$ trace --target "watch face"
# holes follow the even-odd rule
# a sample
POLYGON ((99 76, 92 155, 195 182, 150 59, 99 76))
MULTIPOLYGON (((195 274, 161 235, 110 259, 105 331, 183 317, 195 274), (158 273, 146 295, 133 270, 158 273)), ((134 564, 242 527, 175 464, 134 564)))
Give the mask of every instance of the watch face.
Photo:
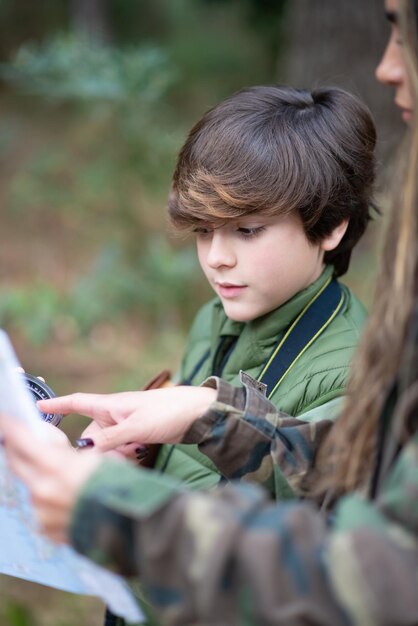
MULTIPOLYGON (((43 381, 36 377, 24 372, 23 376, 27 387, 30 391, 36 401, 43 400, 55 397, 55 394, 49 386, 43 381)), ((39 412, 43 420, 57 426, 60 424, 63 414, 43 413, 39 412)))

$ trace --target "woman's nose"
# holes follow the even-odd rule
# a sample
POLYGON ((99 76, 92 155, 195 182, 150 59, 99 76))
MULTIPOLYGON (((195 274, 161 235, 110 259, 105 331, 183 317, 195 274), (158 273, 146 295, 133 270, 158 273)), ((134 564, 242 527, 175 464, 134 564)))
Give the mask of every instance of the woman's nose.
POLYGON ((397 43, 392 38, 388 44, 381 60, 376 69, 375 74, 378 81, 384 84, 392 86, 397 86, 402 82, 404 75, 404 66, 402 54, 399 49, 397 43))
POLYGON ((215 268, 223 266, 227 266, 230 267, 236 265, 236 256, 233 245, 228 236, 223 233, 214 231, 208 252, 207 258, 207 262, 210 267, 215 268))

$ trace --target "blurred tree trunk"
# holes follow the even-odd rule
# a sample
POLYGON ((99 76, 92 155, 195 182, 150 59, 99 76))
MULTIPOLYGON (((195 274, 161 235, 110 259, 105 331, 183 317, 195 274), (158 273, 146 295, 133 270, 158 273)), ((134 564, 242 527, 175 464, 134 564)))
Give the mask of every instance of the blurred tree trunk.
POLYGON ((92 41, 99 43, 108 43, 112 40, 107 10, 107 0, 71 0, 70 5, 71 22, 75 31, 81 33, 92 41))
POLYGON ((338 85, 355 93, 367 103, 373 113, 378 129, 380 154, 386 156, 393 147, 399 136, 401 127, 400 117, 393 104, 393 93, 387 87, 379 85, 374 76, 375 69, 384 49, 389 31, 384 14, 384 0, 290 0, 288 8, 288 16, 286 33, 285 60, 283 74, 287 83, 299 87, 313 87, 323 85, 338 85))

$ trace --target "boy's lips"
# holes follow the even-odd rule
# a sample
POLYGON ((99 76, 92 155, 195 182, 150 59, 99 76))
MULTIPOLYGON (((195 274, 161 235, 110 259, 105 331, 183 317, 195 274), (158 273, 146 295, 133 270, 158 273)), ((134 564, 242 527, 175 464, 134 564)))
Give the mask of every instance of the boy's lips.
POLYGON ((241 285, 224 282, 216 282, 216 284, 219 294, 220 295, 225 298, 232 298, 237 296, 241 294, 247 287, 247 285, 241 285))

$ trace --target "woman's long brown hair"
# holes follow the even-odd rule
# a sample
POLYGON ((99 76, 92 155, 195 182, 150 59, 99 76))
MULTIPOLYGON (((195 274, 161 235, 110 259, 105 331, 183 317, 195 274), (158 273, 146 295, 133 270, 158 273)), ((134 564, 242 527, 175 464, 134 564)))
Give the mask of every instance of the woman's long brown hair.
POLYGON ((418 17, 418 0, 399 0, 400 23, 403 33, 403 48, 409 71, 414 99, 415 112, 403 150, 402 166, 396 180, 392 182, 392 200, 386 235, 377 283, 374 305, 352 368, 352 376, 349 382, 345 410, 319 452, 317 466, 320 473, 320 489, 334 488, 338 494, 363 486, 369 479, 374 460, 379 417, 388 391, 400 368, 412 310, 418 294, 418 181, 418 49, 417 45, 418 17))

